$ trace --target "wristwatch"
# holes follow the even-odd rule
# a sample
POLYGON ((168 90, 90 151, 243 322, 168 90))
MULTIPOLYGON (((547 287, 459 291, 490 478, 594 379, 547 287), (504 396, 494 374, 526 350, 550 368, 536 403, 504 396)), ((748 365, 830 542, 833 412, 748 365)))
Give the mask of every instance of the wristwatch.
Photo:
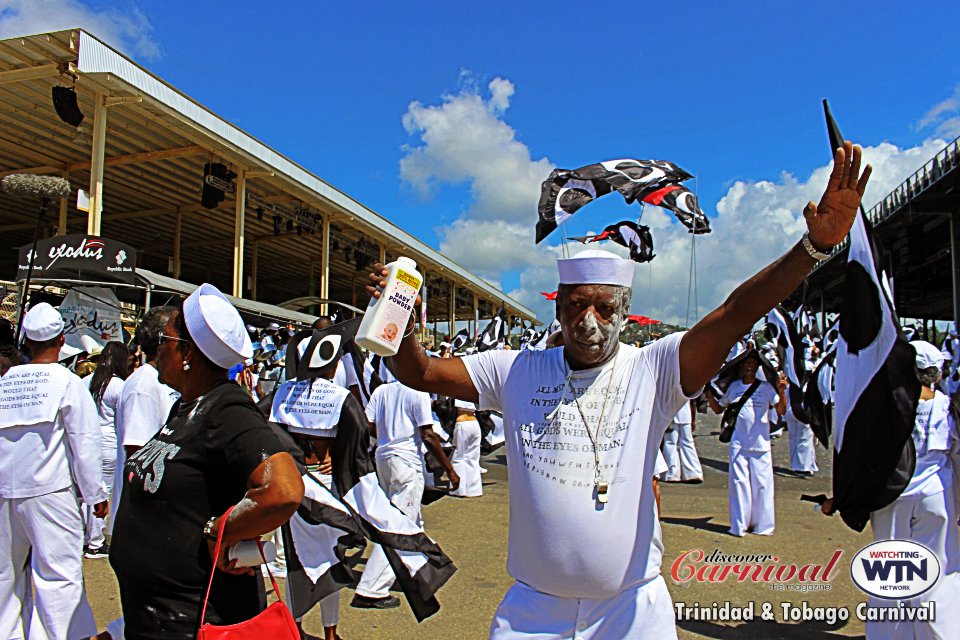
POLYGON ((802 246, 811 257, 818 261, 822 261, 830 258, 830 254, 824 253, 816 249, 809 238, 809 232, 805 232, 802 237, 801 242, 802 246))
POLYGON ((217 516, 211 518, 205 523, 203 530, 203 536, 208 539, 215 540, 217 539, 218 531, 216 527, 217 516))

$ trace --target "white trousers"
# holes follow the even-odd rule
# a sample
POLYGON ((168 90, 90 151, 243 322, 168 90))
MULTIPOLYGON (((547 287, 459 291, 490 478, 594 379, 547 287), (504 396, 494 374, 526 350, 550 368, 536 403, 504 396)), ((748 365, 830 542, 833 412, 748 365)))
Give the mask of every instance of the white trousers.
POLYGON ((458 421, 454 429, 453 442, 455 449, 451 461, 452 465, 460 478, 459 488, 455 491, 451 491, 450 495, 461 497, 477 497, 483 494, 479 460, 480 459, 481 431, 479 423, 475 420, 468 421, 458 421))
POLYGON ((671 428, 665 433, 661 448, 663 456, 668 468, 661 479, 665 481, 674 481, 702 479, 703 475, 702 469, 696 449, 690 423, 673 423, 671 428))
MULTIPOLYGON (((928 547, 936 554, 941 563, 942 571, 940 580, 934 588, 919 597, 908 600, 907 606, 915 606, 932 601, 936 601, 936 619, 932 621, 866 621, 866 636, 868 640, 939 640, 956 639, 960 633, 960 563, 960 543, 958 539, 957 515, 954 511, 952 487, 948 487, 947 491, 930 496, 910 496, 898 498, 894 503, 871 514, 871 526, 875 541, 890 539, 911 540, 928 547)), ((897 606, 898 600, 885 600, 870 597, 867 602, 871 606, 897 606)))
POLYGON ((792 471, 813 472, 819 471, 816 460, 815 437, 810 426, 798 420, 788 413, 786 417, 790 451, 790 463, 792 471))
MULTIPOLYGON (((424 486, 424 479, 420 468, 396 456, 387 456, 377 461, 377 470, 378 480, 391 502, 412 519, 422 526, 421 505, 424 486)), ((356 589, 356 593, 362 596, 374 598, 381 598, 389 596, 389 589, 395 579, 395 575, 380 545, 375 545, 356 589)))
POLYGON ((3 640, 25 638, 32 640, 71 640, 96 635, 97 629, 84 589, 82 569, 83 527, 80 505, 72 487, 37 497, 13 499, 0 499, 0 636, 3 640), (36 592, 30 615, 24 615, 29 608, 31 583, 36 592))
MULTIPOLYGON (((107 520, 96 517, 93 513, 93 505, 84 505, 84 521, 85 525, 84 538, 84 544, 89 547, 96 548, 102 547, 105 542, 105 532, 107 528, 107 520)), ((114 432, 111 441, 104 436, 102 452, 102 478, 106 486, 108 495, 112 495, 112 491, 116 470, 117 459, 116 454, 116 436, 114 432)))
POLYGON ((738 450, 731 446, 729 472, 729 504, 731 525, 730 533, 736 536, 742 536, 748 531, 760 535, 772 535, 774 530, 774 479, 771 452, 755 452, 738 450))
POLYGON ((542 593, 523 583, 515 582, 506 593, 495 614, 490 631, 490 640, 622 640, 676 640, 677 636, 672 600, 661 575, 640 586, 627 589, 612 597, 598 600, 557 597, 542 593))

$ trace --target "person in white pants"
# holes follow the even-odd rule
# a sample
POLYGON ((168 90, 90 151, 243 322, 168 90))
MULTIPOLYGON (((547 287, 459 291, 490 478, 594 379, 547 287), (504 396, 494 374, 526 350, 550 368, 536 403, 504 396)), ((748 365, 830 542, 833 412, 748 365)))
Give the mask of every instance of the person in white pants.
POLYGON ((816 459, 815 440, 811 427, 797 418, 794 414, 788 397, 787 411, 785 417, 788 433, 790 453, 790 469, 798 475, 813 476, 818 470, 816 459))
MULTIPOLYGON (((918 606, 932 601, 936 603, 936 618, 931 621, 866 621, 866 637, 870 640, 916 639, 921 640, 944 640, 957 638, 960 631, 960 609, 956 605, 960 600, 960 546, 957 523, 960 501, 956 488, 959 480, 956 467, 960 462, 960 436, 957 425, 950 411, 950 398, 935 389, 941 375, 943 356, 939 349, 924 341, 912 341, 916 351, 916 366, 922 389, 912 436, 916 451, 916 466, 912 478, 898 499, 886 507, 872 513, 870 519, 875 541, 891 539, 910 540, 922 544, 934 552, 941 564, 941 576, 935 588, 906 603, 911 606, 918 606)), ((869 606, 898 606, 898 601, 869 598, 869 606)))
MULTIPOLYGON (((365 410, 367 418, 377 438, 376 460, 378 481, 392 503, 418 524, 422 526, 421 505, 424 486, 422 445, 426 446, 443 465, 450 479, 452 489, 456 490, 460 483, 458 472, 444 454, 437 436, 433 430, 433 419, 429 394, 408 388, 394 379, 373 390, 365 410)), ((399 605, 399 600, 389 594, 389 588, 396 578, 381 547, 376 545, 365 567, 351 606, 358 608, 391 608, 399 605)))
MULTIPOLYGON (((768 417, 769 408, 776 407, 777 415, 783 415, 786 409, 786 379, 781 376, 777 389, 764 380, 743 404, 736 418, 736 426, 730 443, 729 484, 730 534, 739 537, 748 532, 758 535, 772 535, 775 527, 774 504, 774 481, 768 417)), ((718 400, 707 394, 711 407, 716 413, 737 402, 757 379, 759 360, 749 357, 740 364, 740 379, 732 381, 723 397, 718 400)))
POLYGON ((460 400, 456 400, 457 416, 453 436, 453 443, 455 447, 452 459, 453 466, 460 478, 460 486, 450 492, 450 495, 460 497, 478 497, 483 495, 480 461, 482 434, 480 426, 474 414, 477 406, 473 403, 460 400))
POLYGON ((679 411, 668 426, 661 447, 663 458, 667 466, 667 471, 661 475, 661 480, 665 482, 677 482, 702 483, 703 479, 703 474, 693 437, 696 414, 691 402, 687 402, 679 411))
MULTIPOLYGON (((96 371, 82 380, 84 384, 90 392, 97 406, 102 442, 102 465, 103 479, 108 493, 112 492, 116 470, 117 456, 117 435, 115 421, 116 410, 124 383, 129 371, 129 352, 122 342, 109 342, 101 350, 96 371)), ((106 521, 93 515, 93 507, 88 505, 84 513, 85 523, 85 540, 84 557, 92 559, 108 557, 109 549, 105 541, 106 521)))
POLYGON ((56 363, 63 343, 63 317, 47 303, 36 304, 23 319, 25 343, 33 358, 29 364, 11 367, 0 381, 0 639, 34 638, 69 639, 94 636, 97 632, 83 584, 82 561, 84 528, 79 499, 86 505, 94 505, 94 514, 100 518, 107 516, 107 494, 101 471, 101 438, 96 406, 79 378, 56 363), (32 611, 27 615, 32 582, 33 594, 32 611))

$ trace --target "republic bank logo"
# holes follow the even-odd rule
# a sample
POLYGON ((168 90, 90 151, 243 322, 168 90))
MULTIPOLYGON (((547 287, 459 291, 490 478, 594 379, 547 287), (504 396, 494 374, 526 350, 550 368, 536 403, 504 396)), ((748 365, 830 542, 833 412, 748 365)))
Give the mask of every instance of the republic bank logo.
POLYGON ((863 591, 869 595, 884 599, 893 599, 897 600, 917 597, 932 588, 939 578, 941 569, 939 560, 931 550, 920 544, 905 540, 886 540, 873 543, 860 550, 854 557, 851 564, 851 576, 855 584, 863 591))

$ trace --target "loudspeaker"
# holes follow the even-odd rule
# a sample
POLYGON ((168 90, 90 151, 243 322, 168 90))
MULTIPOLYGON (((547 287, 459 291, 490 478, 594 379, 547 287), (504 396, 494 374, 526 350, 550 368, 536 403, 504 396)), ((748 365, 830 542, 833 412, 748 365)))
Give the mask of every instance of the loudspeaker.
POLYGON ((52 89, 52 99, 54 108, 58 116, 62 121, 75 127, 79 127, 84 119, 84 114, 79 110, 77 95, 74 89, 68 87, 54 86, 52 89))

